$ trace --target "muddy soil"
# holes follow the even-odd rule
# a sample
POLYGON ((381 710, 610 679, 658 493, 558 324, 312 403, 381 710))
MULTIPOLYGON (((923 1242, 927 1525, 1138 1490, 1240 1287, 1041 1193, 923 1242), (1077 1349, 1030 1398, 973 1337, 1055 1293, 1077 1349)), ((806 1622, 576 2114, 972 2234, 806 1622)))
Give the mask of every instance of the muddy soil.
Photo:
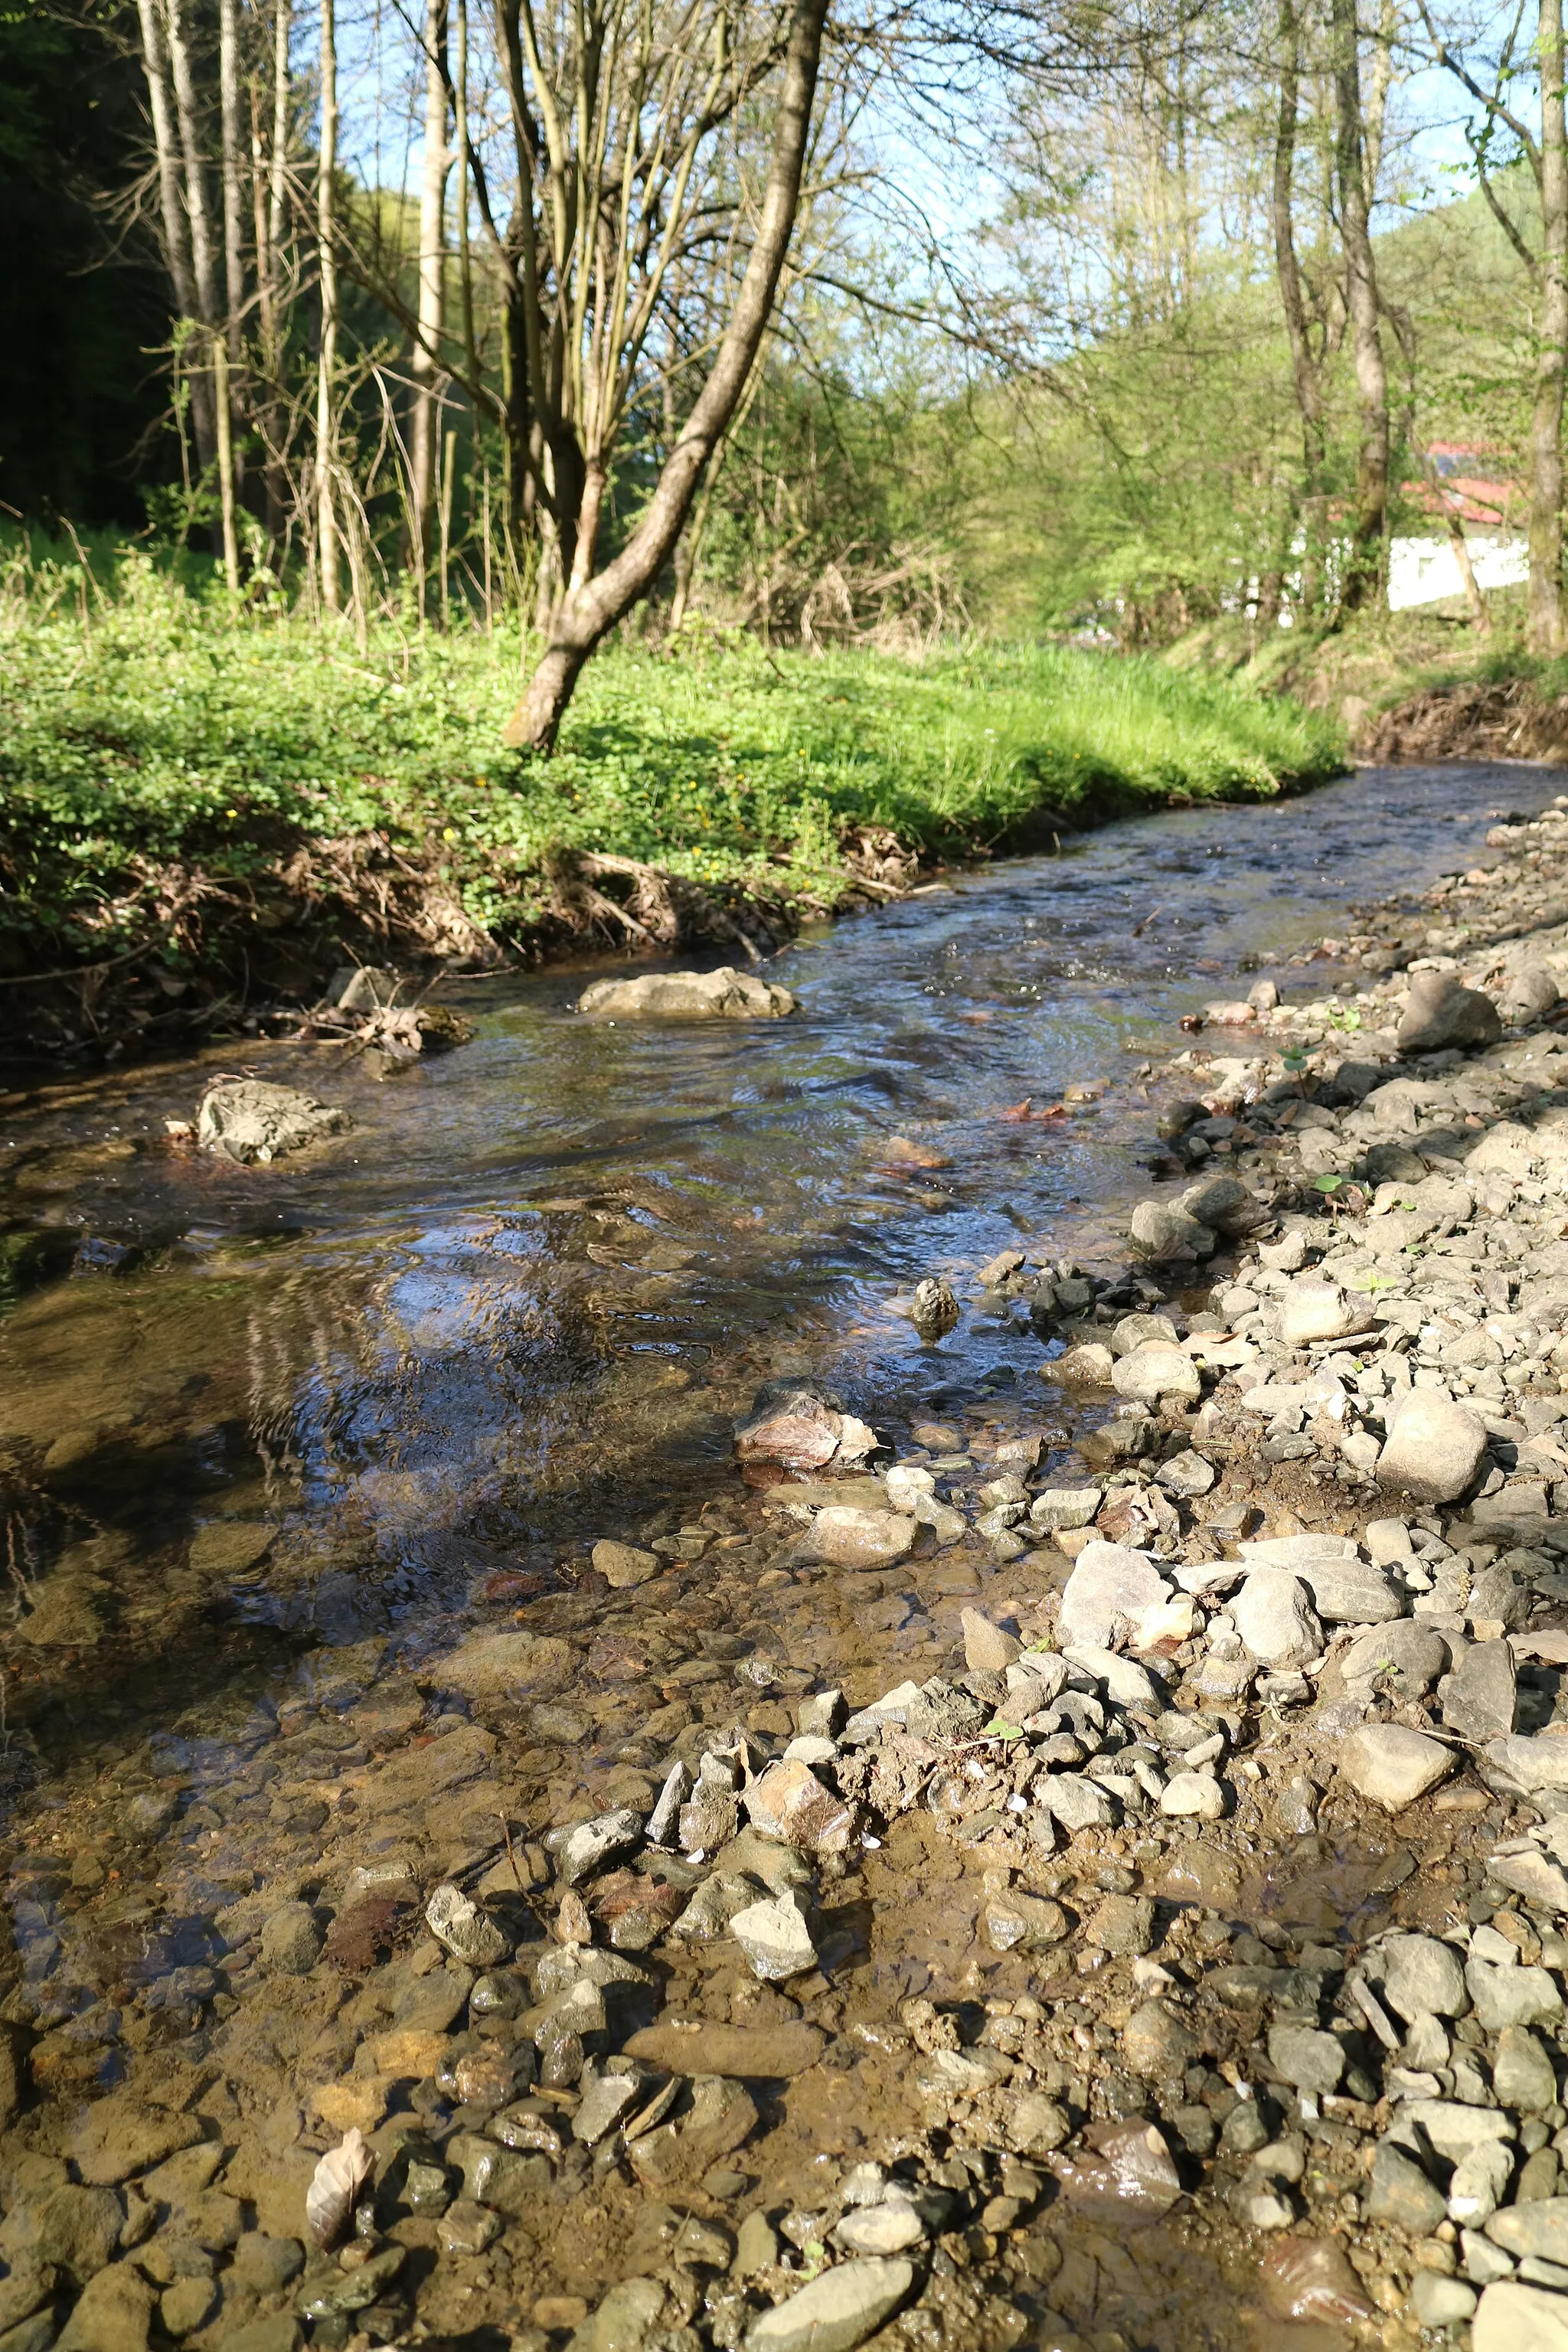
MULTIPOLYGON (((1222 1622, 1242 1544, 1404 1517, 1402 1606, 1436 1591, 1467 1641, 1448 1515, 1377 1486, 1377 1383, 1331 1432, 1299 1407, 1294 1430, 1247 1419, 1239 1376, 1268 1360, 1277 1301, 1256 1289, 1232 1332, 1258 1249, 1340 1249, 1370 1145, 1334 1108, 1333 1072, 1393 1015, 1413 959, 1553 954, 1557 835, 1484 845, 1491 815, 1541 807, 1552 780, 1527 770, 1363 775, 1305 805, 1196 813, 1114 829, 802 944, 770 966, 805 1009, 763 1029, 586 1030, 567 977, 474 985, 476 1043, 383 1079, 331 1050, 257 1047, 7 1096, 0 1330, 10 1620, 5 1635, 5 1845, 11 1946, 0 1966, 0 2347, 428 2343, 573 2352, 768 2352, 769 2346, 1315 2346, 1411 2340, 1474 2272, 1447 2212, 1424 2235, 1368 2189, 1400 2099, 1443 2102, 1462 2045, 1496 2114, 1498 2044, 1461 2016, 1427 2094, 1384 2079, 1388 2053, 1345 1988, 1395 1930, 1471 1937, 1482 1927, 1549 1981, 1562 1923, 1488 1878, 1482 1854, 1529 1834, 1531 1793, 1477 1752, 1395 1813, 1334 1770, 1352 1717, 1322 1658, 1269 1664, 1222 1622), (345 1134, 268 1168, 237 1169, 192 1149, 187 1123, 205 1082, 239 1066, 317 1092, 351 1114, 345 1134), (1138 1664, 1131 1620, 1016 1724, 1038 1658, 1064 1662, 1062 1610, 1091 1545, 1196 1578, 1138 1664), (765 1454, 742 1469, 731 1433, 765 1381, 815 1380, 875 1432, 877 1449, 809 1475, 765 1454), (1126 1230, 1139 1203, 1238 1171, 1250 1228, 1138 1256, 1126 1230), (1193 1370, 1186 1402, 1064 1378, 1068 1359, 1173 1343, 1193 1370), (311 2233, 306 2201, 318 2166, 353 2133, 369 2164, 335 2226, 311 2233), (1291 2081, 1280 2022, 1338 2036, 1327 2091, 1291 2081), (914 1282, 950 1282, 952 1332, 922 1346, 905 1311, 914 1282), (1204 1012, 1272 974, 1296 1023, 1204 1012), (1414 894, 1346 925, 1351 891, 1414 894)), ((1529 1211, 1530 1248, 1563 1210, 1527 1151, 1501 1204, 1473 1185, 1449 1237, 1529 1211)), ((1512 1737, 1555 1719, 1550 1648, 1521 1653, 1512 1737)), ((1410 1149, 1542 1093, 1514 1075, 1481 1110, 1417 1107, 1410 1149)), ((1511 2147, 1537 2164, 1568 2116, 1550 2098, 1516 2121, 1511 2147)), ((1558 1394, 1544 1306, 1523 1357, 1532 1402, 1558 1394)), ((1493 1423, 1520 1352, 1466 1359, 1493 1423)), ((1542 1639, 1568 1613, 1527 1590, 1512 1634, 1542 1639)), ((1363 1701, 1376 1725, 1417 1703, 1384 1676, 1363 1701)), ((1530 1439, 1486 1428, 1504 1491, 1530 1439)))

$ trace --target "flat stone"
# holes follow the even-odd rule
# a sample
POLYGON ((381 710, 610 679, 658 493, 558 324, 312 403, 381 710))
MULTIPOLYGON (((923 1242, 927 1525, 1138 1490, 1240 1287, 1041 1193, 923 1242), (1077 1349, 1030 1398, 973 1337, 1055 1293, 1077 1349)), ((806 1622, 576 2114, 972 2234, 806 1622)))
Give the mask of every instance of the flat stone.
POLYGON ((1166 1398, 1194 1402, 1202 1395, 1202 1377, 1191 1356, 1180 1348, 1164 1342, 1147 1342, 1116 1360, 1111 1383, 1122 1397, 1152 1406, 1166 1398))
POLYGON ((1154 1675, 1134 1660, 1114 1652, 1085 1643, 1075 1643, 1062 1654, 1071 1662, 1093 1675, 1119 1707, 1158 1712, 1166 1703, 1166 1696, 1154 1675))
POLYGON ((589 1018, 611 1020, 637 1019, 769 1019, 787 1016, 795 1009, 796 999, 790 990, 725 965, 713 971, 658 973, 593 982, 577 1001, 577 1011, 589 1018))
POLYGON ((1375 1474, 1379 1484, 1390 1491, 1405 1493, 1425 1503, 1452 1502, 1464 1493, 1479 1475, 1487 1449, 1488 1431, 1477 1412, 1435 1391, 1411 1389, 1395 1409, 1375 1474))
POLYGON ((1538 1735, 1512 1735, 1488 1744, 1486 1755, 1507 1777, 1530 1792, 1543 1789, 1568 1790, 1568 1736, 1555 1731, 1538 1735))
POLYGON ((73 2131, 70 2151, 81 2180, 90 2187, 113 2188, 202 2139, 204 2127, 195 2116, 173 2113, 122 2093, 94 2102, 83 2110, 73 2131))
POLYGON ((1401 2101, 1395 2112, 1394 2128, 1400 2136, 1409 2135, 1414 2145, 1427 2138, 1440 2156, 1454 2165, 1463 2161, 1475 2148, 1492 2139, 1512 2140, 1516 2128, 1510 2116, 1498 2109, 1478 2107, 1437 2098, 1413 2098, 1401 2101))
MULTIPOLYGON (((441 1685, 471 1697, 499 1696, 512 1690, 544 1690, 556 1695, 575 1676, 575 1658, 569 1645, 560 1639, 518 1631, 475 1636, 447 1655, 432 1661, 428 1672, 441 1685)), ((447 1739, 461 1738, 463 1734, 450 1734, 447 1739)))
POLYGON ((1452 1751, 1436 1740, 1399 1725, 1365 1726, 1351 1734, 1338 1751, 1339 1768, 1346 1780, 1364 1797, 1394 1813, 1419 1799, 1453 1770, 1455 1760, 1452 1751))
POLYGON ((1407 2022, 1423 2016, 1454 2018, 1461 2015, 1470 2007, 1461 1956, 1453 1947, 1436 1937, 1415 1934, 1397 1934, 1385 1938, 1380 1948, 1384 1966, 1384 1992, 1389 2005, 1407 2022))
POLYGON ((625 2045, 626 2054, 663 2070, 690 2075, 714 2075, 745 2080, 792 2079, 816 2064, 826 2043, 822 2031, 805 2022, 744 2027, 698 2021, 664 2021, 634 2033, 625 2045))
POLYGON ((609 1539, 602 1539, 594 1545, 591 1556, 593 1567, 616 1589, 634 1588, 658 1575, 666 1565, 659 1555, 609 1539))
POLYGON ((1512 2280, 1499 2280, 1484 2287, 1472 2326, 1471 2352, 1568 2352, 1568 2297, 1512 2280))
POLYGON ((1461 1656, 1443 1693, 1443 1723, 1461 1737, 1478 1744, 1510 1735, 1514 1729, 1517 1702, 1517 1679, 1514 1654, 1509 1642, 1501 1639, 1474 1643, 1461 1656))
POLYGON ((1169 1492, 1185 1499, 1196 1499, 1210 1492, 1215 1484, 1218 1475, 1211 1464, 1195 1451, 1189 1449, 1166 1461, 1155 1474, 1156 1482, 1169 1492))
POLYGON ((211 1087, 200 1104, 197 1120, 198 1148, 245 1164, 266 1163, 320 1140, 353 1124, 345 1111, 325 1105, 298 1090, 247 1079, 224 1080, 211 1087))
POLYGON ((1104 1490, 1098 1486, 1069 1488, 1048 1488, 1033 1498, 1029 1514, 1032 1523, 1049 1531, 1083 1528, 1092 1523, 1103 1501, 1104 1490))
POLYGON ((801 1540, 801 1558, 845 1568, 874 1568, 891 1564, 906 1556, 915 1542, 919 1524, 912 1517, 890 1511, 848 1507, 834 1507, 819 1510, 801 1540))
POLYGON ((1144 1612, 1165 1601, 1167 1589, 1154 1564, 1145 1556, 1127 1548, 1096 1539, 1083 1548, 1064 1589, 1058 1614, 1057 1633, 1064 1648, 1083 1643, 1100 1649, 1114 1647, 1116 1640, 1135 1633, 1144 1612))
POLYGON ((1269 2061, 1279 2079, 1310 2094, 1324 2097, 1337 2089, 1345 2065, 1344 2047, 1335 2035, 1303 2025, 1276 2024, 1269 2029, 1268 2042, 1269 2061))
POLYGON ((1322 1654, 1323 1633, 1305 1585, 1296 1577, 1280 1569, 1263 1567, 1252 1570, 1230 1605, 1237 1634, 1252 1657, 1274 1667, 1300 1666, 1322 1654))
POLYGON ((70 2185, 57 2189, 39 2211, 32 2252, 40 2263, 56 2264, 83 2284, 109 2263, 118 2243, 124 2216, 121 2200, 110 2188, 70 2185))
POLYGON ((1404 1594, 1387 1575, 1355 1558, 1342 1560, 1327 1559, 1300 1568, 1295 1572, 1309 1590, 1317 1613, 1325 1622, 1372 1625, 1402 1620, 1406 1605, 1404 1594))
POLYGON ((789 2298, 753 2320, 744 2337, 745 2352, 850 2352, 884 2324, 907 2298, 914 2284, 914 2266, 905 2258, 858 2259, 833 2266, 789 2298))
POLYGON ((1036 1780, 1031 1791, 1035 1803, 1044 1809, 1071 1835, 1091 1829, 1114 1827, 1117 1818, 1116 1801, 1107 1790, 1079 1773, 1053 1771, 1036 1780))

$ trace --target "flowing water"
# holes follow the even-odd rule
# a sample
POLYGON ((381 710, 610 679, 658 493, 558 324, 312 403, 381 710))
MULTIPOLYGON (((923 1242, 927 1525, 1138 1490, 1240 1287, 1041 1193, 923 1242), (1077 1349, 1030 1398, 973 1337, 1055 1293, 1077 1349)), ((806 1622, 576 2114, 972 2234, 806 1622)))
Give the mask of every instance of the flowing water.
MULTIPOLYGON (((925 1349, 889 1302, 929 1271, 965 1276, 998 1250, 1105 1261, 1153 1134, 1139 1066, 1205 997, 1233 995, 1364 900, 1474 863, 1491 814, 1548 800, 1550 771, 1454 767, 1365 772, 1303 800, 1147 817, 945 883, 883 911, 806 935, 768 968, 800 995, 795 1017, 764 1024, 588 1025, 572 1013, 583 970, 458 984, 447 992, 478 1024, 469 1046, 384 1079, 338 1048, 229 1043, 183 1063, 64 1076, 14 1070, 0 1150, 0 1271, 22 1272, 0 1329, 0 1469, 7 1507, 3 1748, 14 1937, 4 2014, 87 2053, 61 2089, 113 2080, 118 2041, 200 2032, 226 1955, 210 1916, 267 1834, 311 1842, 310 1805, 280 1813, 256 1759, 279 1730, 324 1722, 481 1621, 585 1636, 601 1688, 529 1751, 552 1804, 640 1786, 662 1751, 645 1733, 651 1708, 697 1706, 752 1655, 835 1678, 935 1671, 985 1566, 858 1581, 845 1617, 772 1577, 729 1452, 729 1423, 766 1377, 812 1370, 902 1445, 918 1422, 951 1423, 957 1452, 1016 1428, 1067 1446, 1073 1424, 1026 1326, 970 1311, 949 1341, 925 1349), (220 1069, 302 1085, 353 1113, 353 1132, 301 1160, 247 1171, 170 1146, 165 1134, 220 1069), (584 1571, 594 1539, 665 1536, 688 1567, 658 1616, 584 1571)), ((925 1921, 858 1947, 887 1997, 956 1983, 974 1964, 925 1921)), ((1279 971, 1292 994, 1324 992, 1322 968, 1279 971)))

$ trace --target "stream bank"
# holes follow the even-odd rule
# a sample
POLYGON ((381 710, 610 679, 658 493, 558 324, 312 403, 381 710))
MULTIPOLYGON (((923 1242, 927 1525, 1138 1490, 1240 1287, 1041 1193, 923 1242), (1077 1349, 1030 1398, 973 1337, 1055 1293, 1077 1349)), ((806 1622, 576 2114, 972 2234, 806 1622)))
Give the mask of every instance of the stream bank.
MULTIPOLYGON (((1298 2323, 1408 2343, 1417 2280, 1475 2293, 1450 2171, 1467 2116, 1505 2213, 1537 2204, 1558 2130, 1552 1816, 1519 1782, 1555 1711, 1552 1447, 1561 1321, 1552 1305, 1551 1013, 1378 1099, 1409 961, 1450 957, 1492 986, 1560 952, 1561 824, 1480 848, 1477 800, 1535 779, 1394 780, 1370 831, 1349 787, 1287 838, 1264 811, 1171 820, 888 917, 846 969, 843 934, 791 965, 817 1034, 569 1039, 500 1018, 414 1099, 355 1080, 356 1137, 293 1169, 238 1172, 131 1146, 196 1078, 106 1082, 29 1108, 34 1232, 73 1236, 74 1279, 33 1292, 6 1328, 18 1622, 9 1644, 15 1967, 4 2010, 16 2080, 0 2158, 5 2315, 39 2346, 412 2341, 579 2348, 885 2344, 1241 2345, 1298 2323), (1400 1365, 1486 1416, 1469 1496, 1412 1507, 1375 1475, 1400 1365), (759 1380, 828 1379, 888 1445, 806 1479, 731 1450, 759 1380), (1351 865, 1372 882, 1426 823, 1493 871, 1315 940, 1351 865), (376 2164, 354 2242, 305 2266, 304 2193, 321 2153, 360 2129, 376 2164), (1385 1813, 1335 1769, 1353 1734, 1389 1727, 1453 1759, 1423 1796, 1385 1813), (1481 1654, 1491 1706, 1513 1661, 1509 1757, 1445 1723, 1444 1678, 1481 1654), (1192 964, 1252 965, 1273 944, 1289 1018, 1194 999, 1192 964), (890 1299, 928 1269, 953 1280, 963 1320, 937 1351, 919 1350, 890 1299), (1327 1275, 1355 1328, 1305 1340, 1280 1322, 1310 1267, 1327 1275), (1387 1930, 1458 1935, 1432 1958, 1412 2018, 1391 1990, 1387 1930), (1176 1064, 1150 1023, 1204 1022, 1176 1064), (1403 1150, 1379 1201, 1367 1157, 1403 1150), (1131 1086, 1099 1075, 1131 1045, 1131 1086)), ((1520 2271, 1506 2294, 1554 2293, 1473 2209, 1463 2226, 1520 2271)))

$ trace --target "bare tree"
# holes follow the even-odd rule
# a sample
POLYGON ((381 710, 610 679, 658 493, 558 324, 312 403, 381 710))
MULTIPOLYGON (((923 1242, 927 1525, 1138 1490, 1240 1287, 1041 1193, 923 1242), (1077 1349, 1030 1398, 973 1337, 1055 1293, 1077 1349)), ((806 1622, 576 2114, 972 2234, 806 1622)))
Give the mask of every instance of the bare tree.
POLYGON ((1314 346, 1294 231, 1294 178, 1300 94, 1301 23, 1295 0, 1280 0, 1279 24, 1279 99, 1270 192, 1270 214, 1279 288, 1291 357, 1292 375, 1300 420, 1302 445, 1301 505, 1306 524, 1300 601, 1310 613, 1319 606, 1327 530, 1326 467, 1327 444, 1321 357, 1314 346))
MULTIPOLYGON (((562 717, 585 661, 619 619, 650 589, 675 548, 702 476, 741 399, 768 325, 796 216, 811 124, 828 0, 794 0, 782 83, 777 98, 772 162, 751 253, 708 376, 641 517, 626 545, 601 572, 594 570, 598 520, 609 452, 601 435, 616 411, 612 383, 624 374, 623 343, 632 305, 627 254, 607 289, 616 340, 602 332, 588 343, 590 412, 598 421, 580 508, 567 591, 553 617, 549 644, 504 734, 510 746, 548 752, 553 747, 562 717)), ((689 134, 672 178, 672 204, 689 178, 696 142, 689 134)), ((716 51, 715 72, 722 72, 723 59, 716 51)))
POLYGON ((428 0, 425 20, 426 103, 419 232, 417 315, 412 358, 415 383, 409 432, 412 521, 410 557, 419 572, 421 600, 432 541, 437 493, 437 389, 445 322, 446 225, 447 186, 453 159, 447 139, 448 97, 452 79, 448 56, 448 22, 446 0, 428 0))
POLYGON ((317 175, 317 255, 320 306, 315 446, 315 498, 318 570, 322 607, 331 614, 341 610, 340 541, 336 500, 335 381, 339 322, 335 185, 338 110, 335 0, 321 0, 320 37, 321 120, 317 175))

